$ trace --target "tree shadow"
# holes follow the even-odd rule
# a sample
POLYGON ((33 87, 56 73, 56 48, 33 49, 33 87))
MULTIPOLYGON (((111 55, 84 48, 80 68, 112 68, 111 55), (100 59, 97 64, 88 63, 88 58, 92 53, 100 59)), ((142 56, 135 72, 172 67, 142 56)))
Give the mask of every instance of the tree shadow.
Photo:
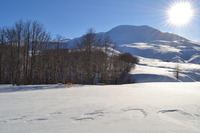
POLYGON ((19 86, 5 85, 0 85, 0 93, 16 92, 23 91, 31 91, 42 90, 53 89, 66 88, 66 85, 23 85, 19 86))
POLYGON ((154 82, 176 82, 178 81, 174 78, 162 75, 150 74, 129 74, 129 79, 130 83, 139 83, 154 82))

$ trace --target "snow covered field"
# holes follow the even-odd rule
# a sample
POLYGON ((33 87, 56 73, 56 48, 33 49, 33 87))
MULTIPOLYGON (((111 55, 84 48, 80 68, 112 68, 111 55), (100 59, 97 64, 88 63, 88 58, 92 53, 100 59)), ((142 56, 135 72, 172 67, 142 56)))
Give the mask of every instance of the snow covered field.
POLYGON ((80 86, 76 85, 72 87, 68 87, 64 85, 51 85, 29 86, 20 86, 0 85, 0 133, 69 133, 200 133, 200 82, 182 83, 178 82, 170 83, 154 83, 143 83, 124 85, 94 86, 84 85, 86 86, 80 86))

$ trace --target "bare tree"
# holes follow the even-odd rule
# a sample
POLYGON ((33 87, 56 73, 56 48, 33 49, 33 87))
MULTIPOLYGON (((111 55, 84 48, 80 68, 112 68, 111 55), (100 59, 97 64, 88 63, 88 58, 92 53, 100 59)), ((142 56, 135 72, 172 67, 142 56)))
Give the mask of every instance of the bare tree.
POLYGON ((23 67, 22 65, 23 69, 23 84, 27 84, 30 83, 29 78, 29 68, 30 60, 30 56, 29 51, 30 53, 31 36, 31 23, 32 23, 31 21, 27 21, 24 25, 23 40, 24 44, 22 48, 23 56, 22 55, 23 59, 23 67))
POLYGON ((89 28, 85 35, 82 36, 81 41, 77 43, 77 45, 79 49, 84 51, 84 58, 83 63, 84 61, 84 65, 83 67, 87 76, 86 79, 87 77, 87 81, 85 81, 89 84, 92 84, 94 75, 93 76, 92 70, 93 72, 92 68, 93 70, 92 63, 92 53, 95 47, 94 48, 95 44, 95 33, 93 29, 91 28, 90 30, 89 28))
POLYGON ((0 30, 0 85, 3 81, 2 82, 3 78, 3 70, 2 72, 3 66, 3 58, 2 60, 3 56, 3 52, 5 49, 4 50, 5 38, 5 29, 3 28, 1 29, 0 30))
POLYGON ((129 54, 116 55, 110 49, 111 45, 111 40, 106 36, 98 38, 97 37, 93 29, 90 29, 85 33, 77 44, 78 48, 73 50, 62 47, 64 38, 62 36, 58 35, 55 40, 51 41, 51 37, 49 33, 45 29, 43 25, 36 21, 29 21, 25 22, 21 21, 17 21, 13 26, 0 29, 0 83, 10 83, 19 85, 22 84, 45 84, 56 83, 60 82, 64 83, 68 82, 86 84, 92 84, 95 78, 99 80, 95 82, 102 82, 106 84, 113 83, 119 83, 123 74, 129 72, 131 68, 134 68, 135 61, 133 57, 129 54))
POLYGON ((37 56, 40 52, 40 51, 44 49, 48 49, 48 42, 50 39, 50 34, 46 32, 46 31, 43 25, 36 21, 33 21, 31 24, 31 25, 30 46, 31 55, 30 62, 30 80, 32 84, 34 84, 38 82, 39 77, 37 77, 41 74, 37 71, 40 69, 40 65, 42 67, 45 65, 49 65, 37 58, 37 56))
POLYGON ((13 29, 15 33, 16 38, 15 41, 16 45, 15 43, 16 47, 16 61, 15 68, 16 66, 15 77, 14 75, 15 79, 15 84, 20 85, 21 83, 21 65, 22 61, 21 56, 21 48, 23 44, 22 45, 23 37, 22 39, 23 32, 23 28, 24 28, 22 20, 16 23, 15 24, 14 29, 13 29))
POLYGON ((174 71, 174 75, 176 78, 178 82, 180 75, 179 77, 181 70, 180 69, 180 65, 178 63, 175 67, 174 71))
MULTIPOLYGON (((57 83, 62 81, 61 76, 62 78, 62 71, 60 71, 64 69, 62 69, 63 67, 63 65, 61 57, 62 55, 63 57, 63 52, 61 56, 61 51, 60 52, 61 46, 62 42, 63 44, 64 37, 60 35, 56 35, 56 37, 54 41, 55 45, 55 49, 56 51, 54 52, 53 61, 53 70, 52 74, 53 72, 52 77, 53 75, 52 79, 53 77, 53 83, 57 83)), ((67 60, 68 59, 64 60, 67 61, 67 60)))

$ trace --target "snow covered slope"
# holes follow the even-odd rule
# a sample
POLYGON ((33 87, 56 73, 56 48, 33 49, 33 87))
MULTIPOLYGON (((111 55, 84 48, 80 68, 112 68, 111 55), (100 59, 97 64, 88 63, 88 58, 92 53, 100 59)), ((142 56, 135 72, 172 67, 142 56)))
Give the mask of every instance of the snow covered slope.
POLYGON ((195 63, 200 64, 200 54, 196 54, 192 56, 188 62, 191 63, 195 63))
POLYGON ((199 64, 199 61, 195 59, 194 61, 193 57, 194 59, 194 55, 200 54, 200 45, 197 43, 196 43, 189 41, 164 41, 162 41, 160 40, 149 43, 140 43, 142 42, 136 43, 119 45, 117 48, 120 52, 129 52, 133 54, 133 55, 140 56, 148 58, 157 59, 159 59, 163 61, 174 62, 187 62, 189 61, 193 63, 199 64))
POLYGON ((178 82, 176 81, 183 82, 191 82, 200 81, 200 65, 196 64, 188 63, 180 63, 168 62, 164 62, 160 60, 156 59, 151 59, 140 57, 140 62, 137 66, 136 64, 136 68, 131 71, 129 76, 130 76, 132 83, 137 82, 135 83, 154 82, 178 82), (180 69, 179 75, 179 79, 177 80, 174 74, 176 66, 178 65, 179 67, 179 71, 180 69))
POLYGON ((53 85, 35 86, 0 86, 1 93, 0 94, 0 132, 3 133, 66 133, 141 133, 200 133, 200 83, 144 83, 142 84, 119 85, 103 86, 76 86, 68 88, 64 86, 53 85))

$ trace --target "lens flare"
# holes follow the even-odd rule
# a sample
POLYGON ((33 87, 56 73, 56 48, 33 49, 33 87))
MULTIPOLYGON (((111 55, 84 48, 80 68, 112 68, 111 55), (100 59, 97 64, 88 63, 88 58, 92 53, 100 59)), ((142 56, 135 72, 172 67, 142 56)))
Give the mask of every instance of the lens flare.
POLYGON ((185 25, 192 21, 192 19, 194 15, 194 10, 191 3, 187 1, 185 2, 178 2, 174 4, 169 8, 167 12, 168 14, 168 23, 174 25, 179 25, 177 26, 185 25))

